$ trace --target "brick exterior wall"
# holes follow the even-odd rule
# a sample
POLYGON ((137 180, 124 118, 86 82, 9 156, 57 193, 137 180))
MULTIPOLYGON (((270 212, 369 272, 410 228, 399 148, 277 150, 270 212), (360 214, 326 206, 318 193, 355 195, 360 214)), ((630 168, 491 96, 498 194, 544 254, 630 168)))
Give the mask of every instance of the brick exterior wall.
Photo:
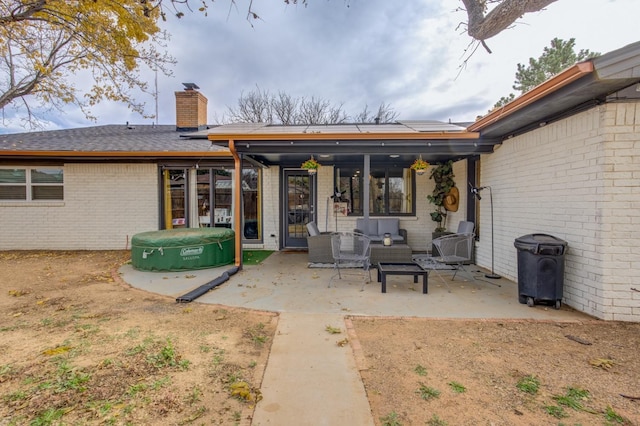
POLYGON ((262 170, 262 190, 263 244, 253 244, 249 243, 243 244, 243 247, 250 248, 270 250, 279 250, 280 229, 279 222, 279 179, 280 167, 273 166, 262 170))
MULTIPOLYGON (((640 321, 640 293, 632 291, 640 263, 640 157, 640 102, 605 104, 505 141, 494 153, 481 158, 481 185, 491 185, 493 191, 495 242, 495 270, 499 274, 517 282, 517 252, 513 243, 516 238, 529 233, 546 233, 567 241, 569 247, 565 257, 564 302, 580 311, 606 320, 640 321)), ((491 264, 490 208, 485 190, 480 206, 481 237, 477 249, 477 263, 488 268, 491 264)))
POLYGON ((131 237, 136 233, 158 229, 158 191, 157 166, 150 164, 64 164, 64 201, 36 203, 12 202, 0 202, 0 222, 2 226, 2 237, 0 241, 0 249, 5 250, 41 249, 74 250, 129 249, 131 237))

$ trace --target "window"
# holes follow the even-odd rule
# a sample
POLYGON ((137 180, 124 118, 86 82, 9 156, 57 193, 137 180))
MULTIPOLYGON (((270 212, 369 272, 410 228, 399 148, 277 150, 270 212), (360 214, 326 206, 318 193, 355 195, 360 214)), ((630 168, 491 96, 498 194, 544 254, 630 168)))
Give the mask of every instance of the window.
POLYGON ((166 208, 165 215, 165 229, 179 228, 183 228, 187 226, 187 179, 188 173, 187 169, 168 169, 163 171, 164 191, 168 197, 165 201, 166 208))
MULTIPOLYGON (((369 210, 371 216, 384 216, 415 215, 415 204, 413 195, 415 191, 415 182, 411 169, 405 168, 390 168, 374 166, 370 170, 369 183, 369 210)), ((363 183, 360 167, 341 167, 336 169, 336 189, 342 194, 341 198, 348 203, 349 215, 363 215, 362 187, 363 183)))
POLYGON ((243 201, 244 225, 244 238, 248 240, 258 240, 262 238, 261 189, 261 185, 260 181, 261 175, 260 170, 255 168, 243 168, 243 201))
MULTIPOLYGON (((162 170, 165 196, 163 203, 164 229, 191 227, 210 227, 233 228, 234 224, 235 199, 233 193, 234 183, 234 168, 200 166, 197 170, 182 168, 167 168, 162 170), (197 202, 189 199, 197 196, 197 202)), ((245 240, 258 240, 262 238, 261 196, 260 170, 253 168, 244 168, 242 172, 242 187, 243 201, 241 209, 244 214, 243 228, 244 232, 243 236, 245 240)))
POLYGON ((63 200, 63 169, 54 167, 35 167, 33 168, 0 168, 0 200, 5 201, 11 200, 34 201, 63 200))

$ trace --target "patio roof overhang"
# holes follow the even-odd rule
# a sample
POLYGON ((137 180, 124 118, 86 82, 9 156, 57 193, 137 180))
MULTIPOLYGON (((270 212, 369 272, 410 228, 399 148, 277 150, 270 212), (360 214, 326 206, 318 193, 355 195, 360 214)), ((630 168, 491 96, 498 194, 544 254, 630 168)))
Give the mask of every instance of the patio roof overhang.
POLYGON ((371 164, 379 163, 403 165, 407 168, 419 154, 427 161, 432 163, 478 155, 492 152, 495 144, 500 141, 479 138, 479 133, 465 131, 449 132, 343 132, 327 131, 307 132, 303 130, 296 132, 258 132, 240 133, 211 133, 207 136, 211 142, 228 146, 231 141, 236 151, 244 156, 250 156, 266 166, 277 164, 298 164, 314 155, 321 162, 329 164, 343 164, 361 162, 364 154, 370 155, 371 164))

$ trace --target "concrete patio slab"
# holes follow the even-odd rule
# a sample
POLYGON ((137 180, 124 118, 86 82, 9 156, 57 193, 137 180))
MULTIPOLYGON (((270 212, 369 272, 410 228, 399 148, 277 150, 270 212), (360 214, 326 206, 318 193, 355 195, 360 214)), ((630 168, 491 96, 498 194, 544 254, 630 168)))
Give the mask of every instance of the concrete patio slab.
MULTIPOLYGON (((541 304, 531 308, 518 302, 516 283, 505 279, 471 282, 464 280, 465 276, 459 273, 454 282, 450 281, 451 275, 446 271, 441 274, 448 282, 451 293, 435 272, 429 274, 429 294, 422 294, 421 284, 415 284, 410 276, 392 276, 388 277, 387 293, 381 293, 381 285, 376 280, 376 270, 371 271, 372 281, 364 286, 364 291, 360 291, 362 280, 361 276, 347 275, 341 280, 335 279, 330 289, 328 285, 335 272, 330 268, 307 268, 307 253, 275 252, 260 265, 246 266, 222 285, 195 300, 200 303, 217 304, 278 312, 380 316, 389 316, 447 318, 503 318, 561 320, 588 317, 563 306, 559 311, 541 304), (496 283, 502 286, 498 287, 490 283, 496 283)), ((178 297, 214 279, 231 267, 225 267, 183 272, 153 272, 137 271, 128 264, 119 269, 123 280, 135 287, 159 294, 178 297)), ((486 272, 471 264, 469 268, 480 278, 486 272)))

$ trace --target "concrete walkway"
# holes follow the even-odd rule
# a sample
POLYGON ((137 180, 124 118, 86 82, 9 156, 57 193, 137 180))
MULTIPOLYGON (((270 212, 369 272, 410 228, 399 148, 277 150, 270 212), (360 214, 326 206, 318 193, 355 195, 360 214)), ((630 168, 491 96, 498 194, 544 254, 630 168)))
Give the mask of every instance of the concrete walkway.
MULTIPOLYGON (((306 253, 276 252, 261 265, 245 267, 228 281, 197 299, 197 303, 208 303, 279 312, 278 325, 261 386, 263 399, 256 407, 252 423, 257 426, 274 425, 373 425, 374 422, 352 349, 355 336, 348 336, 343 317, 351 315, 399 317, 464 318, 510 318, 552 320, 573 320, 590 318, 569 309, 556 310, 545 306, 528 307, 517 302, 517 284, 505 279, 496 280, 500 287, 484 282, 449 281, 450 293, 434 272, 429 276, 429 295, 421 294, 421 284, 413 284, 411 277, 394 276, 387 279, 387 294, 381 294, 375 270, 371 272, 373 280, 360 292, 361 282, 359 277, 351 276, 335 281, 331 288, 326 288, 334 272, 330 269, 307 268, 306 253), (342 334, 328 334, 326 326, 340 329, 342 334), (351 345, 339 346, 336 342, 349 338, 351 345)), ((228 267, 182 272, 141 272, 126 264, 120 270, 122 279, 134 287, 176 298, 220 276, 228 267)), ((483 272, 472 266, 480 278, 483 272)))
POLYGON ((289 425, 294 424, 299 426, 370 425, 374 424, 365 390, 356 367, 350 344, 338 345, 346 336, 343 316, 338 314, 321 314, 281 313, 279 319, 277 331, 271 350, 261 389, 264 398, 256 407, 252 424, 257 426, 272 425, 289 425), (341 334, 330 334, 324 330, 328 326, 343 330, 341 334))

